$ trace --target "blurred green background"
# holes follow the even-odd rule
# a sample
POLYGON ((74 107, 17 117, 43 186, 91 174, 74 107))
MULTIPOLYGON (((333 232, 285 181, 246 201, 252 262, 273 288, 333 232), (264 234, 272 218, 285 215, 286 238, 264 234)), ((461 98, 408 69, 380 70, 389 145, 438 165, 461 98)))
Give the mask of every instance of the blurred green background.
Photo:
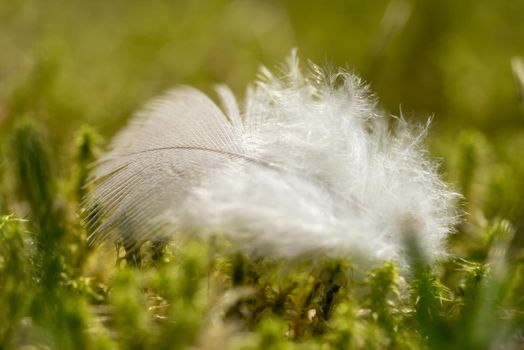
POLYGON ((46 125, 55 145, 62 145, 80 124, 88 121, 107 135, 115 131, 147 99, 176 84, 191 84, 210 92, 213 83, 225 82, 241 96, 247 83, 253 80, 260 64, 272 66, 287 56, 293 47, 298 47, 300 56, 321 64, 326 63, 346 67, 362 76, 369 82, 386 109, 395 114, 401 110, 423 117, 434 114, 437 129, 479 128, 491 134, 522 127, 523 114, 518 87, 511 69, 511 59, 524 56, 524 0, 437 1, 397 0, 365 1, 230 1, 220 0, 198 1, 123 1, 4 0, 0 5, 0 118, 3 128, 21 115, 33 115, 46 125))

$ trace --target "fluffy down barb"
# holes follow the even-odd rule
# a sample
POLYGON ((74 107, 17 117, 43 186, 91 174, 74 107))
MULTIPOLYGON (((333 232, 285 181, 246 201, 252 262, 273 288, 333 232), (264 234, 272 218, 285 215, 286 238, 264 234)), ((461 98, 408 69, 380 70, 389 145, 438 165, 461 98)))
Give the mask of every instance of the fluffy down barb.
POLYGON ((403 234, 414 231, 422 248, 432 256, 443 254, 445 239, 455 221, 454 200, 457 195, 449 190, 439 177, 436 164, 427 157, 422 141, 426 128, 412 127, 405 120, 387 117, 379 110, 360 79, 342 69, 331 74, 311 64, 307 74, 300 70, 296 56, 292 55, 282 73, 277 75, 263 68, 258 82, 248 89, 244 104, 239 104, 226 86, 217 87, 222 109, 200 91, 186 87, 173 89, 147 105, 115 139, 109 152, 100 159, 92 176, 94 188, 85 199, 91 233, 90 240, 96 242, 109 237, 119 241, 139 243, 149 239, 192 233, 205 237, 218 233, 226 234, 237 247, 249 253, 280 258, 293 258, 314 254, 337 256, 364 256, 368 259, 390 259, 403 262, 403 234))

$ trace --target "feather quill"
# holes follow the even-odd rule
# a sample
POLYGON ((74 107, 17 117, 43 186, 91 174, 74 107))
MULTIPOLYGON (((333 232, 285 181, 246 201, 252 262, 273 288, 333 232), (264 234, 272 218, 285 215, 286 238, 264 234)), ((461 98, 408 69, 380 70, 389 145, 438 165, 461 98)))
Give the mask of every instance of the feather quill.
POLYGON ((453 203, 457 195, 449 190, 438 174, 436 163, 427 156, 423 141, 427 127, 414 127, 402 119, 385 116, 376 106, 375 100, 359 78, 343 70, 331 73, 311 63, 306 74, 301 70, 294 52, 278 76, 263 67, 257 83, 248 89, 244 103, 240 107, 231 91, 225 85, 217 88, 223 110, 199 90, 187 87, 176 88, 149 103, 114 140, 110 150, 98 162, 91 178, 95 188, 88 193, 85 202, 90 217, 91 241, 98 242, 107 238, 122 241, 139 242, 178 234, 195 234, 205 237, 222 232, 239 248, 249 253, 279 258, 294 258, 319 254, 338 256, 352 254, 374 259, 403 260, 403 235, 406 231, 415 232, 422 248, 433 257, 443 253, 445 240, 455 221, 456 215, 453 203))

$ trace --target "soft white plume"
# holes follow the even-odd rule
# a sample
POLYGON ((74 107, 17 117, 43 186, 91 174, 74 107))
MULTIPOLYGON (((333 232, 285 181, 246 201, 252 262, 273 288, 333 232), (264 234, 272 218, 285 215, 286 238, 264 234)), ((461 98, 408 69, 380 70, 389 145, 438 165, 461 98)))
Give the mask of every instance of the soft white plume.
POLYGON ((372 259, 403 260, 403 234, 409 231, 417 234, 419 244, 431 255, 442 254, 446 237, 455 220, 453 201, 456 196, 439 178, 436 164, 428 159, 422 141, 426 128, 414 128, 401 118, 386 117, 377 107, 367 88, 358 77, 342 70, 331 73, 311 64, 306 75, 301 71, 297 58, 293 53, 282 73, 276 76, 263 67, 259 81, 247 90, 247 96, 240 108, 231 91, 225 85, 217 88, 223 111, 200 91, 186 87, 173 89, 147 105, 115 139, 111 149, 99 162, 93 176, 95 187, 85 199, 94 232, 90 239, 95 241, 111 236, 115 239, 140 242, 166 235, 195 234, 206 236, 218 233, 226 234, 236 246, 249 253, 288 258, 314 254, 325 254, 335 256, 360 254, 372 259))

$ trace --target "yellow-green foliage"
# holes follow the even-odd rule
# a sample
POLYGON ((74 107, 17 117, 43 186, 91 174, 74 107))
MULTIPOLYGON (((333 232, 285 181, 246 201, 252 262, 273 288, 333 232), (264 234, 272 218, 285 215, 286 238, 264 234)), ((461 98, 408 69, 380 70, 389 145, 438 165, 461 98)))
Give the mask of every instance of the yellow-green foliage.
POLYGON ((447 0, 315 1, 101 1, 16 0, 0 2, 0 334, 0 348, 103 349, 426 349, 522 348, 524 321, 524 113, 522 96, 524 31, 522 1, 488 1, 464 2, 447 0), (226 82, 236 90, 252 79, 259 63, 279 62, 295 46, 318 63, 327 58, 337 65, 347 65, 369 81, 386 108, 397 114, 399 103, 406 117, 415 118, 435 114, 430 140, 432 153, 441 158, 446 180, 464 195, 460 202, 465 214, 449 240, 449 255, 440 261, 427 262, 414 241, 405 240, 412 267, 406 271, 388 261, 361 267, 351 260, 316 259, 291 262, 252 258, 235 252, 221 236, 207 242, 192 240, 147 244, 136 251, 110 245, 96 249, 87 245, 80 202, 88 184, 89 165, 105 146, 102 140, 109 139, 137 107, 172 84, 193 84, 209 92, 214 83, 226 82))

